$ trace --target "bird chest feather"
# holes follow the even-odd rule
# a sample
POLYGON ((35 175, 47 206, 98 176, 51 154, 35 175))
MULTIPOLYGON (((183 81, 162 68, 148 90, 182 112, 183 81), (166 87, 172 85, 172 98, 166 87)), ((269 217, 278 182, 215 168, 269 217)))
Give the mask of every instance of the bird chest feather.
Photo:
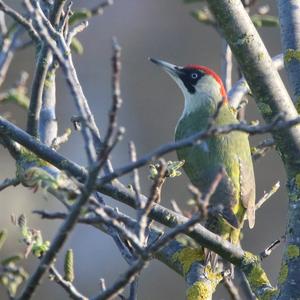
MULTIPOLYGON (((248 214, 251 214, 252 221, 254 217, 253 208, 255 204, 255 188, 254 177, 249 144, 247 134, 235 131, 224 135, 218 135, 202 141, 190 147, 183 148, 177 151, 178 158, 185 161, 184 169, 191 182, 203 192, 207 191, 221 167, 224 167, 226 174, 220 184, 210 201, 211 205, 221 205, 226 209, 230 209, 237 217, 240 224, 243 220, 247 207, 249 207, 248 214)), ((175 135, 175 139, 179 140, 206 129, 210 121, 210 116, 204 111, 200 109, 198 111, 182 117, 177 124, 175 135)), ((223 107, 214 123, 219 126, 238 122, 233 114, 228 107, 223 107)))

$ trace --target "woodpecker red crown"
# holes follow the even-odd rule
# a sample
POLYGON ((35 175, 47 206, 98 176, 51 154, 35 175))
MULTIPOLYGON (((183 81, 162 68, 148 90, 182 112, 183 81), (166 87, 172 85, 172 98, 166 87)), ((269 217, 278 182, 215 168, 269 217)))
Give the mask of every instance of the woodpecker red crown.
POLYGON ((223 83, 221 79, 218 75, 218 74, 214 72, 214 71, 209 68, 205 66, 198 65, 192 64, 188 64, 190 65, 187 65, 183 68, 188 68, 197 70, 202 71, 206 74, 211 76, 219 83, 220 87, 220 91, 224 102, 228 102, 227 92, 226 91, 223 83))

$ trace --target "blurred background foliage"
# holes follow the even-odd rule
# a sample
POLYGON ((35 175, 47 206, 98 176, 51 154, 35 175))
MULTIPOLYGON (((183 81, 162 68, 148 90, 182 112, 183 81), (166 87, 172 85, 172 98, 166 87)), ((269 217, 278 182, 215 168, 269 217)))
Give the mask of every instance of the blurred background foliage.
MULTIPOLYGON (((78 36, 84 48, 83 55, 75 55, 75 61, 79 77, 101 131, 106 131, 107 115, 111 99, 111 38, 116 35, 122 47, 122 96, 124 103, 119 115, 119 124, 126 127, 126 137, 111 155, 114 166, 119 166, 128 162, 128 141, 133 140, 140 156, 154 148, 173 139, 174 129, 183 107, 183 98, 179 90, 169 78, 147 61, 148 56, 159 58, 181 65, 195 63, 208 66, 220 73, 221 40, 213 27, 200 24, 190 13, 201 6, 198 2, 185 4, 180 0, 115 0, 115 4, 105 10, 104 15, 91 19, 88 29, 78 36)), ((85 294, 93 295, 98 291, 99 278, 104 277, 109 285, 127 265, 122 259, 111 239, 104 234, 90 227, 78 225, 57 259, 57 266, 63 271, 63 258, 68 248, 73 248, 75 263, 75 285, 85 294)), ((254 230, 245 229, 242 243, 245 249, 259 254, 269 243, 283 235, 286 221, 287 203, 285 188, 285 175, 278 155, 273 151, 255 163, 257 191, 257 199, 279 179, 283 187, 257 212, 257 222, 254 230)), ((46 209, 55 211, 61 208, 59 203, 51 198, 45 198, 42 192, 35 193, 22 187, 8 189, 0 193, 1 212, 0 229, 7 228, 8 238, 0 254, 0 259, 25 250, 20 241, 20 232, 10 221, 10 215, 26 214, 31 226, 42 230, 44 239, 50 240, 59 223, 55 221, 43 221, 31 213, 32 209, 46 209)), ((185 285, 183 279, 158 261, 153 261, 141 276, 139 298, 145 300, 158 299, 184 299, 185 285)), ((63 77, 59 75, 57 82, 57 117, 61 134, 71 125, 70 118, 76 112, 63 77)), ((30 89, 34 65, 35 53, 31 47, 17 53, 15 57, 2 90, 12 87, 22 70, 29 72, 30 76, 28 84, 30 89)), ((186 208, 185 204, 189 198, 186 176, 182 176, 168 181, 163 192, 163 205, 170 207, 170 200, 175 199, 181 207, 186 208)), ((62 146, 61 153, 80 164, 86 164, 82 140, 79 132, 73 132, 68 143, 62 146)), ((278 27, 263 27, 259 30, 271 56, 281 52, 279 31, 278 27)), ((68 298, 61 288, 44 278, 44 282, 33 299, 64 299, 68 298)), ((9 119, 24 128, 26 115, 23 109, 12 104, 1 104, 0 112, 9 116, 9 119)), ((0 178, 13 177, 15 170, 14 162, 5 149, 0 148, 0 178)), ((278 248, 264 263, 266 271, 274 283, 279 267, 282 248, 278 248)), ((246 120, 261 120, 252 98, 247 107, 246 120)), ((144 193, 148 194, 150 185, 147 168, 140 171, 144 193)), ((73 8, 92 7, 100 2, 95 0, 77 0, 73 8)), ((29 274, 38 262, 33 256, 24 261, 24 267, 29 274)), ((277 15, 274 1, 262 1, 271 6, 270 15, 277 15)), ((112 204, 132 215, 130 210, 119 203, 107 199, 112 204)), ((227 299, 227 295, 220 290, 215 299, 227 299)), ((260 136, 251 139, 252 146, 264 138, 260 136)), ((18 8, 19 1, 10 0, 9 4, 18 8)), ((5 299, 5 292, 0 286, 0 299, 5 299)), ((130 183, 130 177, 124 177, 122 181, 130 183)), ((167 157, 174 159, 174 154, 167 157)), ((237 79, 236 71, 233 79, 237 79)))

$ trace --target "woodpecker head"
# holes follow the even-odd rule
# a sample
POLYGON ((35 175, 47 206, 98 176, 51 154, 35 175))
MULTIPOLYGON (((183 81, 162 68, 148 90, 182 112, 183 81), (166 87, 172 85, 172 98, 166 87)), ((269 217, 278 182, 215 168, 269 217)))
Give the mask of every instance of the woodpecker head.
POLYGON ((164 61, 151 58, 148 59, 157 65, 162 67, 165 72, 170 75, 180 88, 184 96, 185 100, 185 110, 187 114, 198 108, 204 105, 207 106, 212 106, 216 107, 222 100, 225 104, 227 101, 227 95, 222 81, 218 75, 207 67, 198 65, 177 66, 164 61))

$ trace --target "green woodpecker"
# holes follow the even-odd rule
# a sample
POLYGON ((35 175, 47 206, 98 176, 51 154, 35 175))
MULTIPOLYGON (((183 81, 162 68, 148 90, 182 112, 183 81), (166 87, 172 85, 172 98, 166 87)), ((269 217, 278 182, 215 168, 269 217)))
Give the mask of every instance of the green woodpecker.
MULTIPOLYGON (((217 135, 193 146, 177 150, 178 159, 186 161, 183 168, 191 182, 203 193, 207 191, 221 168, 225 168, 225 173, 216 191, 210 199, 206 227, 210 230, 235 244, 239 243, 240 232, 246 213, 250 229, 255 225, 255 181, 248 137, 246 133, 234 131, 224 135, 217 135)), ((235 112, 229 106, 225 89, 221 79, 218 75, 207 67, 196 65, 188 65, 184 67, 177 66, 160 60, 149 59, 154 63, 162 67, 180 87, 185 99, 184 109, 175 129, 175 141, 186 138, 196 133, 207 129, 215 115, 214 125, 218 126, 238 123, 235 112)))

